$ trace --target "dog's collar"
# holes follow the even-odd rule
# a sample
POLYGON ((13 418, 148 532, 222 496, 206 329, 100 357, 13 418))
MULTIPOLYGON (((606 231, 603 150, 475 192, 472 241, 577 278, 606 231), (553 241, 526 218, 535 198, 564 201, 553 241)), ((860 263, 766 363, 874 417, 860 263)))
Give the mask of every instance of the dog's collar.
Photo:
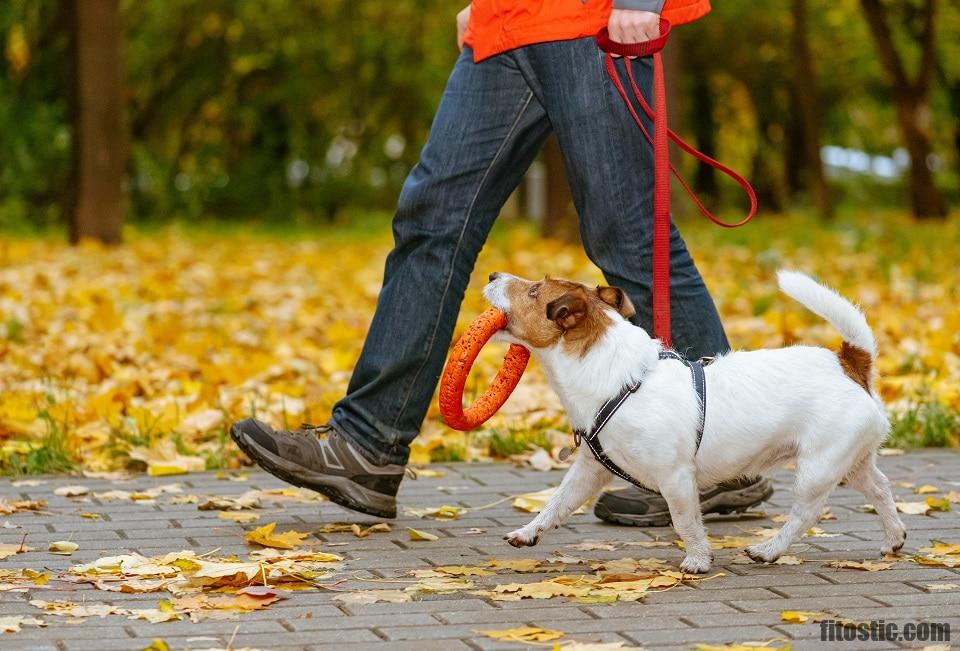
MULTIPOLYGON (((604 451, 598 436, 601 431, 630 395, 636 392, 642 386, 642 380, 638 380, 632 384, 625 386, 618 395, 606 401, 600 408, 589 431, 574 429, 575 446, 579 447, 581 441, 585 442, 595 457, 608 471, 641 488, 645 488, 642 484, 619 467, 604 451)), ((702 440, 705 424, 706 402, 706 391, 704 366, 712 362, 713 358, 702 358, 696 361, 688 360, 672 350, 660 351, 659 359, 674 359, 684 364, 690 369, 694 386, 698 396, 700 413, 696 439, 696 451, 698 451, 702 440)))

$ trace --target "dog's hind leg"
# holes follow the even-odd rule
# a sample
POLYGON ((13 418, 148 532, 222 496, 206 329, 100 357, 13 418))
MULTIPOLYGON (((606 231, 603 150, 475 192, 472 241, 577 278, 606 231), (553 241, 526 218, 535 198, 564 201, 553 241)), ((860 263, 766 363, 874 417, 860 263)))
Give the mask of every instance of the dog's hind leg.
POLYGON ((703 524, 698 491, 695 476, 692 470, 682 470, 675 473, 660 485, 659 489, 667 503, 674 529, 683 541, 686 555, 681 565, 681 571, 693 573, 704 573, 710 570, 713 557, 703 524))
POLYGON ((850 471, 846 479, 849 486, 861 492, 874 507, 880 518, 884 533, 884 540, 880 552, 885 554, 898 552, 903 546, 906 538, 906 529, 898 514, 889 480, 876 465, 876 458, 874 453, 870 453, 850 471))
POLYGON ((773 562, 786 552, 791 544, 817 523, 827 498, 842 478, 836 474, 837 463, 823 459, 809 460, 798 459, 793 491, 794 501, 786 522, 770 540, 747 547, 745 551, 748 556, 757 562, 773 562))
POLYGON ((559 525, 587 500, 599 491, 613 476, 588 452, 581 450, 565 475, 558 489, 548 501, 538 516, 525 526, 506 535, 504 539, 516 547, 532 546, 537 544, 543 532, 548 529, 559 525))

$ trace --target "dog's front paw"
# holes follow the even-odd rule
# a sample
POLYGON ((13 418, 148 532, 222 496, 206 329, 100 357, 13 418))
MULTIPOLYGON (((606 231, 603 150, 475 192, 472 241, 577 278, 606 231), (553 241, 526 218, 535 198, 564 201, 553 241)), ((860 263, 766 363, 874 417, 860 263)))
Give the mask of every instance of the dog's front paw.
POLYGON ((890 554, 898 554, 903 547, 905 543, 907 535, 905 530, 901 529, 895 534, 887 539, 881 547, 881 553, 885 555, 890 554))
POLYGON ((525 527, 514 531, 504 536, 504 540, 513 546, 519 548, 529 546, 534 546, 540 541, 541 530, 528 531, 525 527))
POLYGON ((744 551, 746 555, 756 562, 767 563, 775 562, 782 554, 772 545, 770 541, 767 542, 750 545, 744 551))
POLYGON ((680 565, 681 570, 686 573, 697 574, 707 573, 711 567, 712 558, 709 554, 705 555, 701 554, 688 554, 680 565))

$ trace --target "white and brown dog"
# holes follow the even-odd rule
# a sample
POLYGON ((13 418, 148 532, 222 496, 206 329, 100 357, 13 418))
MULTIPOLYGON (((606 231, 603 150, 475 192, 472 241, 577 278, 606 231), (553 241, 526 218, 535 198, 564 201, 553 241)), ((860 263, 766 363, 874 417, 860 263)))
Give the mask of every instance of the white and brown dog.
MULTIPOLYGON (((606 454, 632 477, 665 496, 675 529, 685 544, 684 572, 707 572, 713 562, 699 507, 698 488, 740 476, 753 476, 772 472, 787 462, 795 463, 794 502, 786 523, 773 538, 746 549, 752 559, 771 563, 818 520, 827 497, 841 481, 863 493, 879 514, 884 531, 883 554, 901 549, 907 535, 896 510, 889 482, 876 465, 876 453, 890 427, 871 380, 876 351, 874 338, 862 313, 847 300, 801 273, 781 271, 778 276, 781 290, 832 324, 845 339, 838 353, 819 347, 799 346, 724 354, 705 368, 708 397, 701 448, 695 449, 701 406, 687 367, 678 360, 659 358, 661 343, 627 320, 636 311, 622 290, 614 287, 590 287, 560 279, 529 281, 503 273, 493 273, 483 295, 507 315, 507 326, 495 338, 527 347, 539 361, 564 406, 572 428, 589 431, 600 406, 627 385, 642 381, 642 387, 625 401, 600 434, 606 454)), ((515 547, 535 545, 544 531, 558 525, 611 479, 611 473, 587 450, 580 451, 555 494, 535 520, 504 537, 515 547)))

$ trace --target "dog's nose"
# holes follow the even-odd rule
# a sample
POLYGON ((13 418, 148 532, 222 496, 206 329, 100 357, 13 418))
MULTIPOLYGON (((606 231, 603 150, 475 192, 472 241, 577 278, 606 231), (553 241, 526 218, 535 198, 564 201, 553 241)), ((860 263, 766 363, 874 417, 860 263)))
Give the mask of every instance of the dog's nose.
POLYGON ((488 280, 491 282, 495 281, 501 274, 498 272, 494 272, 489 275, 488 280))

